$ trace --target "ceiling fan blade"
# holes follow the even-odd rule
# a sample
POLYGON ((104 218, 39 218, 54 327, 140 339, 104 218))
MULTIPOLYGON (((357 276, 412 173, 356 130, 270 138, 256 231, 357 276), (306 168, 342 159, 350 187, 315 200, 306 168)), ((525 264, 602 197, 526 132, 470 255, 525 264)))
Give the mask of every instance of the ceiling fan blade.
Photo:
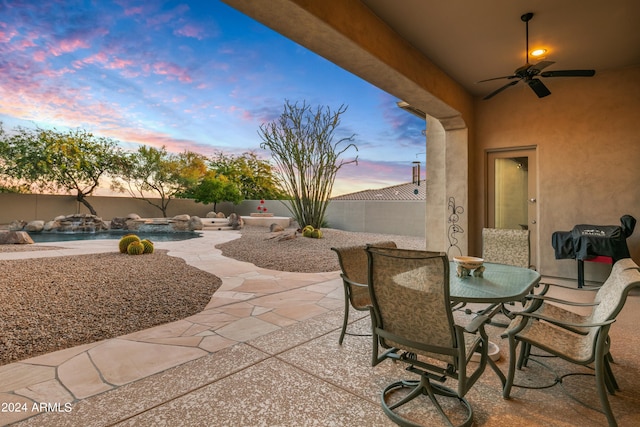
POLYGON ((551 93, 547 87, 538 79, 533 78, 527 81, 528 84, 536 94, 539 98, 541 98, 550 95, 551 93))
POLYGON ((531 67, 530 70, 531 71, 536 70, 539 72, 543 69, 555 63, 554 61, 541 61, 531 67))
POLYGON ((501 92, 509 87, 514 85, 518 83, 521 80, 518 80, 510 82, 494 91, 483 98, 483 100, 486 100, 492 97, 501 92))
POLYGON ((504 76, 487 79, 481 80, 476 82, 476 84, 490 81, 505 79, 511 79, 519 77, 515 75, 511 75, 509 76, 504 76))
POLYGON ((547 71, 540 74, 543 77, 591 77, 595 75, 595 70, 558 70, 556 71, 547 71))

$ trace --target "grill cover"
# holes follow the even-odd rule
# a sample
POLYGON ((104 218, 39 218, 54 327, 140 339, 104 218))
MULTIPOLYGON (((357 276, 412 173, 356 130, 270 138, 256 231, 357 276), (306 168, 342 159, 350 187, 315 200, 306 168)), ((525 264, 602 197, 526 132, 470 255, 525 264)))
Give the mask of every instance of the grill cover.
POLYGON ((630 257, 630 255, 626 240, 633 232, 635 227, 636 222, 635 218, 629 215, 625 215, 620 218, 621 226, 594 225, 582 224, 577 225, 570 231, 557 231, 552 234, 552 244, 555 249, 555 259, 568 259, 586 260, 597 256, 609 256, 616 262, 617 260, 630 257))

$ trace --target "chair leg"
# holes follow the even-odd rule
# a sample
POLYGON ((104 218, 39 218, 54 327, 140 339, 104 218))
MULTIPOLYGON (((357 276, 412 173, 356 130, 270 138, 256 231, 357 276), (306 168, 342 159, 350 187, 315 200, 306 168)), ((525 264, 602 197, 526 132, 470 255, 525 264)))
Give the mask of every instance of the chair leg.
POLYGON ((617 427, 617 422, 613 414, 607 395, 607 388, 606 384, 608 375, 605 364, 607 363, 605 359, 607 355, 601 354, 596 354, 595 368, 596 388, 603 411, 608 421, 609 427, 617 427))
MULTIPOLYGON (((518 343, 513 336, 509 336, 509 366, 506 381, 503 387, 503 398, 507 399, 510 398, 510 393, 513 383, 515 375, 516 363, 516 348, 518 343)), ((523 346, 526 343, 522 343, 523 346)))
POLYGON ((606 368, 606 373, 607 383, 610 394, 615 394, 615 392, 620 390, 619 386, 616 380, 612 369, 611 368, 611 360, 609 352, 604 360, 604 364, 606 368))
POLYGON ((339 345, 342 345, 346 331, 348 322, 349 314, 349 307, 350 305, 348 292, 345 286, 345 303, 344 316, 342 328, 339 340, 339 345))
POLYGON ((393 410, 424 394, 428 396, 436 408, 439 413, 450 427, 454 426, 438 401, 436 395, 457 399, 464 407, 467 415, 463 423, 458 425, 458 427, 467 427, 473 425, 473 410, 470 404, 465 398, 461 397, 453 390, 438 384, 432 384, 425 375, 422 374, 419 381, 398 381, 387 386, 383 391, 381 397, 381 404, 386 415, 393 421, 400 426, 413 427, 420 427, 420 425, 414 423, 396 414, 393 410), (386 401, 387 395, 400 388, 413 388, 408 395, 399 401, 392 405, 388 405, 386 401))

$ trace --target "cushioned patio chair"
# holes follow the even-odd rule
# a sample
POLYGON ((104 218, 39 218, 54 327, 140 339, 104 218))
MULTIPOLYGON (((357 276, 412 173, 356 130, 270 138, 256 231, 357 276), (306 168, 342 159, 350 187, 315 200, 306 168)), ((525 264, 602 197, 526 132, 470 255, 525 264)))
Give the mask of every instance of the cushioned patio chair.
MULTIPOLYGON (((366 245, 358 245, 360 246, 338 247, 330 248, 337 253, 340 266, 342 271, 341 276, 343 283, 345 297, 344 316, 341 334, 339 340, 340 346, 343 342, 345 334, 356 336, 370 336, 370 334, 364 334, 346 333, 347 329, 350 305, 355 309, 359 311, 366 311, 370 309, 371 305, 367 282, 367 274, 368 276, 366 245)), ((396 243, 391 241, 377 242, 375 246, 396 248, 396 243)))
MULTIPOLYGON (((610 327, 623 307, 630 290, 640 286, 640 271, 634 268, 614 271, 599 292, 599 301, 588 318, 578 323, 567 322, 545 316, 537 312, 526 312, 512 313, 515 317, 502 337, 509 338, 509 350, 510 356, 507 380, 503 390, 503 396, 509 399, 516 368, 516 346, 522 342, 520 359, 525 357, 532 361, 536 361, 535 357, 522 349, 534 347, 572 363, 593 368, 595 373, 595 385, 602 409, 607 418, 609 426, 618 426, 607 398, 607 391, 614 395, 615 389, 611 383, 613 377, 608 357, 610 342, 608 334, 610 327)), ((565 376, 556 376, 554 384, 561 384, 565 376)), ((524 365, 523 361, 518 359, 518 368, 524 365)))
POLYGON ((530 267, 530 230, 508 229, 483 228, 482 233, 482 258, 487 262, 511 265, 526 268, 530 267))
MULTIPOLYGON (((616 276, 622 271, 630 269, 640 270, 639 266, 630 258, 617 261, 613 266, 610 275, 606 281, 598 288, 576 288, 550 284, 544 284, 545 288, 540 294, 528 296, 529 301, 524 311, 529 312, 534 312, 539 315, 561 322, 566 325, 565 328, 577 333, 588 333, 588 328, 570 325, 590 324, 593 314, 593 310, 608 293, 607 287, 616 282, 616 276), (581 294, 587 292, 595 294, 590 302, 577 302, 577 297, 573 300, 556 298, 547 295, 547 291, 558 286, 571 294, 581 294), (580 314, 569 309, 570 307, 583 308, 589 308, 588 313, 580 314)), ((607 353, 606 367, 608 375, 606 385, 611 393, 619 389, 609 363, 613 361, 611 354, 607 353)), ((521 355, 518 361, 518 369, 526 366, 530 353, 530 346, 522 342, 521 355)))
MULTIPOLYGON (((514 229, 483 228, 482 233, 482 257, 486 262, 516 266, 517 267, 530 268, 530 230, 514 229)), ((509 317, 510 310, 502 303, 501 308, 503 314, 509 317)), ((494 326, 506 327, 507 323, 493 321, 494 326)), ((508 304, 513 306, 513 303, 508 304)))
POLYGON ((454 322, 449 293, 449 262, 446 254, 414 250, 382 248, 370 246, 366 249, 369 256, 369 285, 372 301, 373 346, 372 365, 376 365, 386 359, 403 362, 408 365, 406 370, 420 376, 418 380, 397 381, 384 388, 381 398, 381 404, 386 415, 397 424, 407 426, 419 425, 407 419, 407 411, 411 417, 411 401, 423 395, 427 396, 448 425, 453 425, 451 419, 464 420, 458 425, 469 426, 473 421, 473 409, 464 396, 482 374, 488 361, 488 340, 484 327, 487 317, 479 316, 464 327, 454 322), (457 389, 446 387, 444 382, 450 378, 457 381, 457 389), (398 390, 409 387, 409 393, 401 399, 397 399, 398 390), (474 352, 480 355, 478 363, 469 363, 474 352), (387 351, 379 355, 379 345, 387 351), (447 410, 442 409, 446 400, 447 410))

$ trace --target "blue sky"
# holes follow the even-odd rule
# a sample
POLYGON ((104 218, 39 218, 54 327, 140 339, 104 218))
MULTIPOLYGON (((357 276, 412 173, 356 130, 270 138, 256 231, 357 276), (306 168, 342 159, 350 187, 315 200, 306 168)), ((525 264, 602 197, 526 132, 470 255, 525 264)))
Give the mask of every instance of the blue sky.
POLYGON ((337 109, 341 104, 348 106, 336 136, 356 135, 354 142, 359 149, 345 152, 345 160, 358 155, 360 164, 345 165, 338 174, 334 188, 334 195, 411 181, 411 161, 424 160, 424 121, 396 107, 397 99, 218 1, 188 1, 110 0, 90 1, 60 0, 38 1, 0 0, 0 118, 6 131, 19 126, 65 129, 81 127, 99 135, 119 140, 124 148, 134 150, 141 144, 158 147, 165 146, 171 152, 190 150, 209 155, 222 151, 228 155, 254 151, 262 158, 269 159, 271 154, 260 149, 259 125, 278 118, 286 100, 337 109))

